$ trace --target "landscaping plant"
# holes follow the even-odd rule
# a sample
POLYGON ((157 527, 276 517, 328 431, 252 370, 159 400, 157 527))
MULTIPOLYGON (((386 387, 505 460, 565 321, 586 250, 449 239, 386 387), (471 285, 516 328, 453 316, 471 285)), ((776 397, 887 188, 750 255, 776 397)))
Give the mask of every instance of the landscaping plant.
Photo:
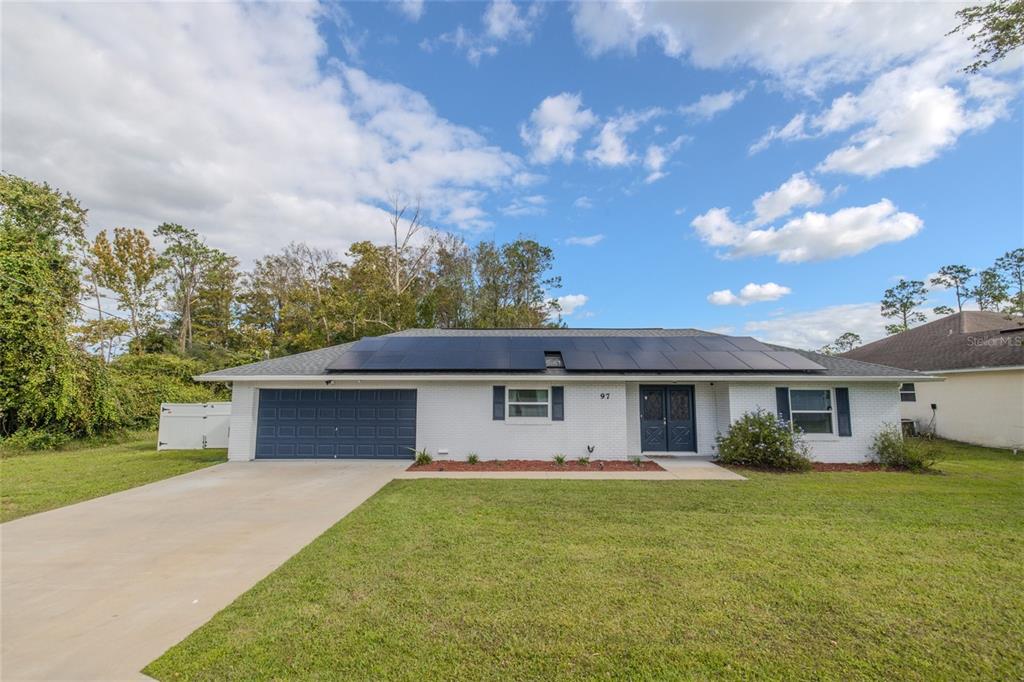
POLYGON ((904 437, 898 425, 890 424, 881 429, 874 437, 871 448, 876 462, 888 468, 917 472, 931 471, 939 458, 938 449, 930 439, 919 437, 904 437))
POLYGON ((556 464, 560 465, 564 465, 566 461, 566 458, 564 454, 559 453, 554 455, 553 460, 556 464))
POLYGON ((477 453, 469 453, 467 457, 467 462, 470 464, 475 465, 479 463, 479 457, 477 453))
POLYGON ((629 457, 629 461, 636 467, 640 467, 642 463, 642 457, 634 455, 629 457))
POLYGON ((424 450, 415 451, 415 457, 414 464, 418 466, 426 465, 432 463, 432 457, 426 449, 422 449, 424 450))
POLYGON ((745 414, 732 424, 727 434, 717 436, 718 461, 722 463, 763 469, 785 471, 808 471, 811 467, 809 450, 800 433, 791 429, 789 423, 778 418, 774 413, 760 409, 745 414))
POLYGON ((590 460, 589 456, 582 456, 577 459, 577 464, 581 465, 582 466, 587 466, 590 464, 590 460))

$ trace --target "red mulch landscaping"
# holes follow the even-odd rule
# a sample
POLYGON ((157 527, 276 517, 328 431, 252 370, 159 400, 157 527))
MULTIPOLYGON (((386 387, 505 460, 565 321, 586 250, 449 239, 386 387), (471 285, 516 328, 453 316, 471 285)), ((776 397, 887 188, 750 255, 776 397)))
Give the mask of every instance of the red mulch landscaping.
POLYGON ((813 470, 820 472, 837 472, 842 471, 863 472, 892 471, 892 469, 888 469, 876 463, 831 463, 813 462, 813 470))
POLYGON ((598 471, 665 471, 662 467, 654 461, 644 460, 637 464, 624 460, 592 460, 587 464, 580 464, 574 460, 568 460, 561 465, 552 461, 513 459, 509 460, 482 460, 475 464, 471 464, 465 461, 437 461, 424 465, 411 465, 407 471, 438 471, 461 472, 473 471, 486 472, 513 471, 546 471, 575 472, 598 471))

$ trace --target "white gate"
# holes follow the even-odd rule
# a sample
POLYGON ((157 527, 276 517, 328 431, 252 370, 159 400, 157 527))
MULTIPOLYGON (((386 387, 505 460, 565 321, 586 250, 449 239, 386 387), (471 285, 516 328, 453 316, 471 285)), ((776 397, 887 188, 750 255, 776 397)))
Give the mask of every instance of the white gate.
POLYGON ((231 402, 213 402, 209 403, 161 403, 161 410, 158 437, 158 450, 224 448, 228 447, 228 437, 231 407, 231 402))

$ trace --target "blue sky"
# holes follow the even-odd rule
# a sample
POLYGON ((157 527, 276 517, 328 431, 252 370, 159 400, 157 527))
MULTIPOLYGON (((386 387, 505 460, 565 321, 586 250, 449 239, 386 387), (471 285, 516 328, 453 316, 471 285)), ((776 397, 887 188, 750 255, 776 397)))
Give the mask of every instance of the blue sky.
MULTIPOLYGON (((213 243, 252 260, 297 238, 341 253, 352 240, 385 238, 380 203, 389 190, 422 197, 434 226, 462 233, 470 241, 531 236, 554 247, 570 326, 697 326, 813 348, 850 329, 872 339, 882 332, 876 301, 898 277, 924 278, 948 262, 986 268, 999 255, 1024 243, 1020 54, 975 78, 959 72, 972 53, 960 38, 943 36, 955 23, 953 5, 859 4, 701 4, 417 3, 258 6, 216 5, 18 6, 4 15, 4 168, 75 192, 90 209, 92 230, 128 223, 150 229, 166 219, 195 226, 213 243)), ((949 292, 933 291, 929 304, 949 303, 949 292)))

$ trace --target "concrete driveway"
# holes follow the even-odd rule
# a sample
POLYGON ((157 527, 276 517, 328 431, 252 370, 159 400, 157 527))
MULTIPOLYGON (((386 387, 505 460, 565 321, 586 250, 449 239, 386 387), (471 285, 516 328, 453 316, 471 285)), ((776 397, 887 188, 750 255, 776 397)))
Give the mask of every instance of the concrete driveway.
POLYGON ((85 502, 5 523, 0 528, 0 594, 2 657, 0 676, 3 680, 129 679, 142 677, 138 671, 206 621, 391 480, 409 462, 326 461, 228 463, 85 502))

